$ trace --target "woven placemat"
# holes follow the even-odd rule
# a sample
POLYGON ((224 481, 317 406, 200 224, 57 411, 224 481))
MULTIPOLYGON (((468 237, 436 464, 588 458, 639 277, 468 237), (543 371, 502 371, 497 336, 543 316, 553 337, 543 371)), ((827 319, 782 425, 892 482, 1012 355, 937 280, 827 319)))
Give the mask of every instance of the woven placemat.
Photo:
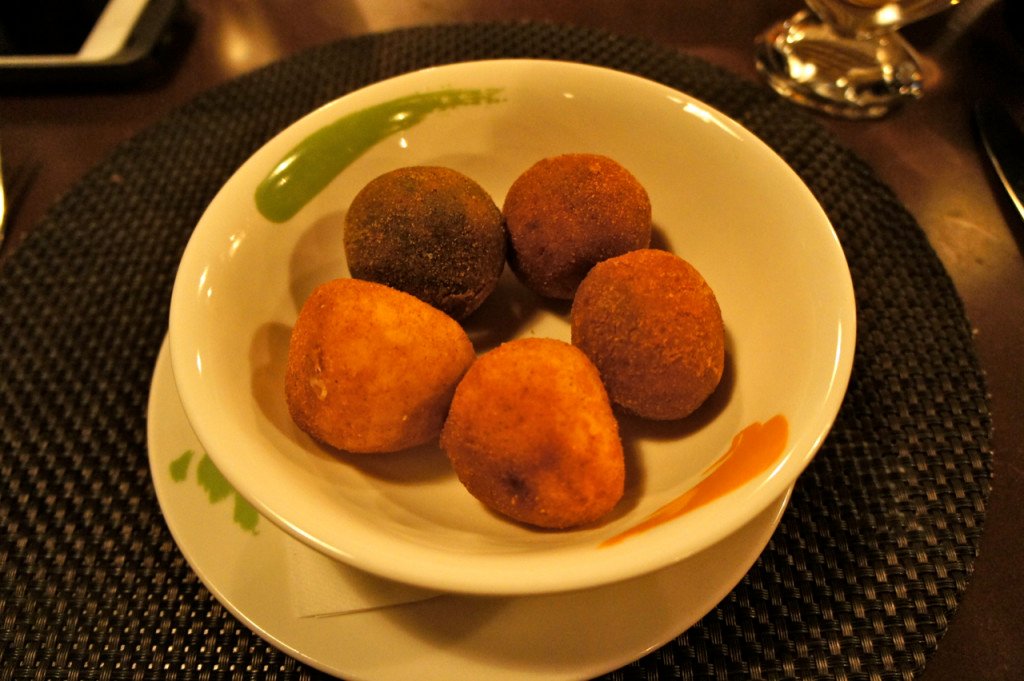
POLYGON ((858 301, 858 345, 850 391, 826 445, 799 483, 777 533, 748 575, 712 612, 665 647, 608 676, 613 679, 791 678, 908 679, 919 673, 949 623, 971 575, 989 491, 992 461, 988 399, 964 311, 950 280, 913 219, 866 165, 833 141, 815 121, 768 92, 666 46, 589 29, 537 24, 492 24, 411 29, 347 40, 302 53, 205 94, 116 149, 56 205, 0 275, 0 679, 245 678, 302 679, 320 676, 255 636, 212 598, 180 555, 163 521, 148 475, 145 414, 149 381, 166 326, 169 297, 178 260, 201 212, 233 170, 276 132, 320 104, 373 81, 429 65, 480 58, 539 57, 589 62, 640 74, 692 94, 725 112, 759 135, 795 168, 825 207, 847 253, 858 301))

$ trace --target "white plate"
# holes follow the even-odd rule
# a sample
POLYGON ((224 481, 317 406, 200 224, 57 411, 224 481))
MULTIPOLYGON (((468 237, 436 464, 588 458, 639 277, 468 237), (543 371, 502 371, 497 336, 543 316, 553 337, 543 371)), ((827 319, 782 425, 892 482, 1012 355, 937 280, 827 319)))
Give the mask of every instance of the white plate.
MULTIPOLYGON (((724 115, 683 93, 629 74, 573 63, 514 60, 455 64, 405 75, 367 87, 316 110, 276 136, 246 161, 209 205, 184 254, 172 297, 169 334, 175 378, 190 422, 209 454, 237 490, 283 529, 330 556, 387 578, 447 591, 509 595, 577 589, 634 577, 691 555, 732 534, 791 487, 823 442, 843 399, 852 363, 855 319, 852 283, 842 250, 822 208, 793 171, 759 139, 724 115), (347 274, 342 243, 343 216, 354 194, 379 173, 404 165, 449 165, 481 183, 500 205, 514 177, 544 156, 573 151, 604 153, 630 168, 650 193, 658 243, 694 264, 718 294, 727 333, 727 376, 704 410, 679 422, 624 421, 622 431, 627 457, 627 495, 603 525, 570 532, 538 532, 490 513, 463 488, 437 446, 395 455, 331 455, 297 429, 287 414, 282 385, 288 338, 299 308, 315 284, 347 274), (291 218, 275 223, 259 212, 254 195, 273 168, 295 168, 293 147, 346 117, 420 93, 449 90, 499 90, 491 102, 439 110, 372 146, 291 218), (691 489, 743 428, 782 415, 789 423, 789 440, 775 463, 730 494, 618 544, 601 545, 691 489)), ((533 298, 507 271, 500 288, 466 324, 479 352, 511 337, 544 336, 569 340, 566 309, 533 298)))
POLYGON ((289 550, 312 551, 262 517, 235 521, 231 494, 214 503, 196 480, 195 467, 203 451, 184 414, 170 368, 165 342, 155 368, 148 408, 148 441, 151 472, 158 499, 172 535, 191 566, 214 596, 244 623, 277 648, 325 672, 356 681, 485 679, 496 681, 589 678, 618 668, 656 649, 687 629, 721 600, 747 572, 769 540, 789 499, 788 491, 737 533, 683 562, 639 578, 585 591, 544 596, 502 597, 446 595, 413 604, 332 617, 298 617, 290 599, 290 581, 285 572, 289 550), (172 475, 171 466, 186 452, 194 451, 188 474, 172 475))

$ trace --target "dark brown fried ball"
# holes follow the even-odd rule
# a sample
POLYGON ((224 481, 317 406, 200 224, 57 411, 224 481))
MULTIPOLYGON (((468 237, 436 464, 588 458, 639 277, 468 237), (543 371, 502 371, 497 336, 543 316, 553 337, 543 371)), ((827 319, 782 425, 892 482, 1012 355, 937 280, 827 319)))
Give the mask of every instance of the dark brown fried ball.
POLYGON ((699 272, 682 258, 666 251, 643 249, 610 259, 595 266, 579 287, 571 309, 571 341, 597 365, 612 402, 641 417, 660 420, 678 419, 689 415, 706 400, 719 384, 724 370, 725 345, 723 319, 715 294, 699 272))
POLYGON ((612 510, 624 493, 625 462, 618 427, 598 372, 584 354, 567 343, 551 339, 533 338, 510 341, 478 358, 457 388, 440 440, 458 477, 470 493, 490 508, 521 522, 546 528, 566 528, 594 522, 612 510))
POLYGON ((475 358, 474 348, 461 326, 450 317, 410 295, 376 283, 346 278, 334 280, 317 287, 304 303, 291 334, 285 380, 286 400, 293 420, 305 432, 327 445, 353 452, 383 452, 400 450, 427 442, 439 435, 456 386, 475 358))
POLYGON ((650 244, 652 211, 648 193, 635 177, 617 162, 604 156, 589 154, 569 154, 544 159, 532 166, 516 179, 507 193, 503 209, 510 241, 509 264, 525 286, 542 296, 559 299, 571 299, 577 287, 591 267, 602 260, 633 250, 646 247, 650 244))
POLYGON ((423 166, 397 169, 372 180, 355 197, 346 216, 344 247, 352 277, 381 283, 411 294, 457 319, 463 319, 476 310, 494 289, 504 266, 506 250, 506 236, 500 211, 488 193, 473 180, 449 168, 423 166))

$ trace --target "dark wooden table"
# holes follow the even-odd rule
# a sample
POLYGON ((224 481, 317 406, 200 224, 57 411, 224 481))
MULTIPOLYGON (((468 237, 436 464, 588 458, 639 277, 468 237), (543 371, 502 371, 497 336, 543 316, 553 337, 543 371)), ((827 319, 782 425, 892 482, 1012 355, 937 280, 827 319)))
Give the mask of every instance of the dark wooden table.
MULTIPOLYGON (((923 99, 877 122, 853 122, 821 119, 843 143, 868 162, 915 216, 954 279, 976 333, 978 352, 988 377, 995 428, 995 481, 976 570, 959 610, 922 677, 928 681, 1016 678, 1024 667, 1024 577, 1021 573, 1024 482, 1024 361, 1019 347, 1024 339, 1024 223, 994 184, 994 175, 985 164, 970 124, 969 109, 977 99, 997 94, 1024 111, 1024 45, 1011 35, 1002 2, 964 0, 962 6, 904 30, 926 61, 927 91, 923 99)), ((594 26, 650 38, 703 58, 755 83, 759 81, 752 59, 754 37, 768 25, 800 7, 795 1, 725 2, 718 0, 559 0, 416 0, 302 0, 193 0, 189 6, 194 28, 190 39, 162 76, 110 90, 0 95, 0 130, 5 170, 32 173, 32 183, 17 201, 0 255, 0 268, 53 203, 117 145, 199 93, 236 76, 310 46, 350 36, 406 26, 483 20, 530 19, 594 26)))

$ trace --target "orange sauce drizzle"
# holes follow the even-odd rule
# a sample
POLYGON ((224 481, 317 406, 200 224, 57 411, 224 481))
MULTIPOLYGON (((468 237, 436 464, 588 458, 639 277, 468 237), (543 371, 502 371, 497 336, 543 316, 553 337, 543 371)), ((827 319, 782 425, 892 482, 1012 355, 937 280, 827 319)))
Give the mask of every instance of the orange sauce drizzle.
POLYGON ((756 422, 748 426, 734 436, 730 448, 705 471, 705 476, 697 485, 653 513, 647 518, 636 525, 602 542, 600 546, 610 546, 678 517, 718 498, 742 485, 768 469, 775 463, 785 448, 788 438, 788 422, 781 413, 762 423, 756 422))

